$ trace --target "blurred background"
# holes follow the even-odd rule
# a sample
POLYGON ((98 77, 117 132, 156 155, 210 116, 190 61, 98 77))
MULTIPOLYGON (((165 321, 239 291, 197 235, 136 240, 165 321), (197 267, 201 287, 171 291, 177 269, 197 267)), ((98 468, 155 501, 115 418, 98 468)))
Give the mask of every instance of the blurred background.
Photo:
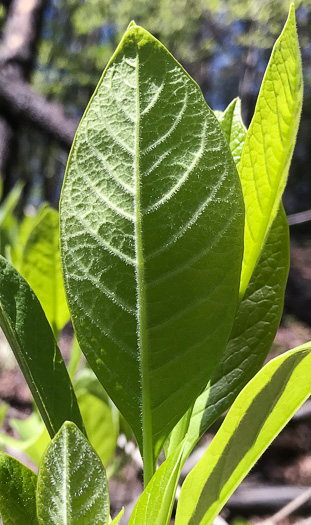
MULTIPOLYGON (((108 60, 131 19, 142 25, 163 42, 199 84, 210 108, 223 110, 234 97, 241 96, 244 121, 249 124, 262 77, 274 42, 285 22, 289 5, 287 0, 115 0, 2 0, 0 4, 0 167, 4 180, 4 197, 19 179, 26 183, 23 192, 24 201, 37 207, 43 199, 57 207, 69 147, 77 124, 108 60)), ((311 156, 311 0, 298 1, 296 3, 298 27, 304 68, 305 95, 301 126, 285 202, 288 214, 311 209, 311 181, 309 175, 311 156)))
MULTIPOLYGON (((10 243, 8 237, 18 231, 18 221, 24 215, 34 215, 41 204, 47 201, 57 210, 68 153, 79 121, 104 68, 129 22, 133 19, 157 37, 171 52, 198 83, 208 104, 215 110, 224 110, 234 97, 241 96, 244 123, 249 125, 264 72, 274 43, 284 24, 290 3, 286 0, 0 0, 0 169, 3 181, 3 192, 0 207, 0 253, 4 253, 10 243)), ((283 320, 272 350, 274 355, 311 339, 311 51, 311 0, 296 0, 296 13, 304 73, 304 102, 300 128, 284 202, 291 227, 291 267, 283 320)), ((264 456, 253 472, 247 492, 239 491, 228 506, 230 521, 239 522, 238 517, 270 515, 311 485, 311 408, 309 403, 264 456)), ((0 399, 11 402, 17 411, 31 412, 30 396, 20 375, 9 375, 8 366, 0 362, 0 399)), ((130 496, 126 485, 121 487, 120 480, 115 482, 115 507, 120 508, 130 496)), ((311 515, 310 497, 303 511, 311 515)))
MULTIPOLYGON (((199 84, 206 100, 212 109, 223 110, 234 97, 240 96, 242 100, 242 113, 246 126, 250 123, 260 85, 273 45, 285 22, 290 4, 289 0, 169 0, 96 0, 0 0, 0 169, 4 183, 2 200, 8 197, 13 188, 21 195, 15 214, 27 210, 32 214, 45 200, 57 209, 69 149, 80 118, 107 62, 132 18, 161 40, 199 84)), ((304 75, 304 102, 300 128, 284 202, 291 226, 292 240, 292 268, 286 300, 287 310, 311 325, 311 252, 309 248, 311 220, 311 0, 296 0, 296 12, 304 75)), ((0 234, 1 254, 7 241, 0 234)))

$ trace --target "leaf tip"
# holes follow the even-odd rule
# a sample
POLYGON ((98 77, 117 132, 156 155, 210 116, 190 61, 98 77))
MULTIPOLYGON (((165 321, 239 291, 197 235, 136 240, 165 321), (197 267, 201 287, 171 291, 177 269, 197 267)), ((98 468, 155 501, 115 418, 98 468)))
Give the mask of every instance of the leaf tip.
POLYGON ((134 27, 137 27, 137 25, 135 21, 133 19, 129 24, 127 28, 127 30, 128 30, 134 27))

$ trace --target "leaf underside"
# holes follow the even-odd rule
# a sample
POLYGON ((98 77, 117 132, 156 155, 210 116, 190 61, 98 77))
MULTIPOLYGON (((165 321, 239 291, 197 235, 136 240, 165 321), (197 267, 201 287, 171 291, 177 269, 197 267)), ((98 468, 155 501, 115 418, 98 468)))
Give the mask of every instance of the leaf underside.
POLYGON ((198 87, 161 44, 140 27, 131 26, 107 67, 79 127, 70 156, 61 199, 61 246, 65 285, 74 326, 80 346, 111 397, 132 427, 142 451, 146 443, 151 443, 152 455, 156 458, 167 435, 206 384, 219 360, 226 344, 236 309, 243 240, 243 202, 237 173, 233 161, 217 120, 206 104, 198 87))

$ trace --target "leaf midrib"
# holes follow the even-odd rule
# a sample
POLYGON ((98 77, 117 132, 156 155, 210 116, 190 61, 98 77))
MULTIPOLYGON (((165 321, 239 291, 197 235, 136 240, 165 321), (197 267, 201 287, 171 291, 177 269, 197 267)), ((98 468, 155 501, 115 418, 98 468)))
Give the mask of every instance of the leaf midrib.
POLYGON ((139 77, 139 54, 138 45, 136 41, 136 112, 135 135, 134 177, 135 189, 134 205, 135 209, 135 229, 136 263, 137 297, 137 309, 138 339, 140 364, 141 386, 141 407, 143 448, 144 472, 144 482, 145 487, 153 475, 154 467, 152 437, 151 402, 150 397, 149 367, 146 300, 145 276, 142 231, 141 189, 140 170, 140 100, 139 77))

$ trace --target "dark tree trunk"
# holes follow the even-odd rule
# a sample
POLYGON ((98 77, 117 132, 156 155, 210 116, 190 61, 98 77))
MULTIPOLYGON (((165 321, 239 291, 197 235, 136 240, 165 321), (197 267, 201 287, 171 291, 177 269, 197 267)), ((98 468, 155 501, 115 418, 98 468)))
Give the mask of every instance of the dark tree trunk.
MULTIPOLYGON (((0 54, 0 73, 3 78, 12 83, 25 82, 29 81, 36 56, 36 49, 38 40, 40 36, 43 13, 46 4, 46 0, 12 0, 1 2, 8 7, 7 18, 2 38, 0 54)), ((10 180, 9 173, 10 157, 14 136, 19 126, 19 122, 15 115, 9 112, 4 98, 0 102, 0 169, 4 178, 6 191, 11 187, 14 181, 10 180)))

